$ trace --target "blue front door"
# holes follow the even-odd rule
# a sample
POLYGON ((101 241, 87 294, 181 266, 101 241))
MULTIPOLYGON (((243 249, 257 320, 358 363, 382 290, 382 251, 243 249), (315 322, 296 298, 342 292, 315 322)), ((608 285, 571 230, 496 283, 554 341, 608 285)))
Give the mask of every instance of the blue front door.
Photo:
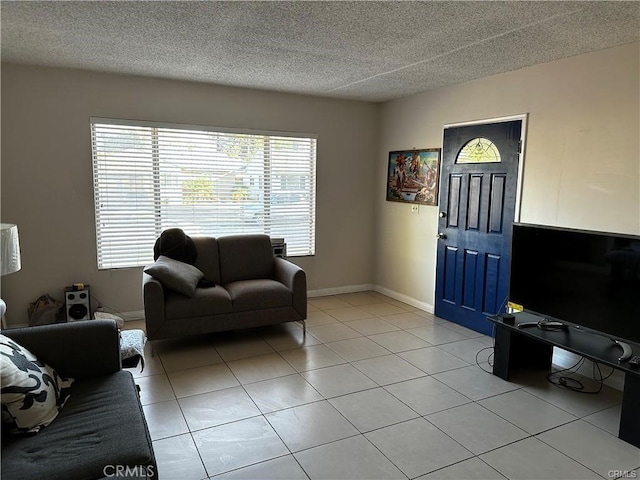
POLYGON ((511 237, 511 228, 514 218, 522 120, 447 128, 444 132, 441 180, 439 198, 439 220, 436 275, 435 315, 479 332, 491 335, 492 325, 485 317, 504 311, 508 293, 511 237))

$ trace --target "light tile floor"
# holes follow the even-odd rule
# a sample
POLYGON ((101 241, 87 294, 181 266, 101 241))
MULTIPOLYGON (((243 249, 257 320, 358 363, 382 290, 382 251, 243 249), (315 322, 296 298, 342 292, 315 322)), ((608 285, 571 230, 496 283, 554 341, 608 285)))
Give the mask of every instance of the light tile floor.
MULTIPOLYGON (((550 385, 542 372, 520 373, 512 383, 488 374, 491 339, 373 291, 309 299, 306 337, 298 323, 147 344, 145 371, 131 370, 141 388, 141 399, 156 452, 159 478, 164 480, 245 479, 566 479, 615 478, 628 471, 627 478, 640 478, 640 450, 615 437, 620 414, 621 392, 607 387, 598 395, 579 394, 550 385)), ((126 328, 144 328, 143 322, 128 322, 126 328)))

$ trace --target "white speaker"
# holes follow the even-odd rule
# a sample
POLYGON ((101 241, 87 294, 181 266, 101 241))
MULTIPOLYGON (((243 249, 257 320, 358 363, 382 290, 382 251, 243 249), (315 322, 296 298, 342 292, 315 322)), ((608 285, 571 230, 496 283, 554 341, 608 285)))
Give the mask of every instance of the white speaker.
POLYGON ((67 322, 70 322, 82 320, 88 320, 91 318, 90 301, 90 293, 89 286, 85 285, 83 288, 77 289, 74 287, 65 287, 65 305, 67 322))

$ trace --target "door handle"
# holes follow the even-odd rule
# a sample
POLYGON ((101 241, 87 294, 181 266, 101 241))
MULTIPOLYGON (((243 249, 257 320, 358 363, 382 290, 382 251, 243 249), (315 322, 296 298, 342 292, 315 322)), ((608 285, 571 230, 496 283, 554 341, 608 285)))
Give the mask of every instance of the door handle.
POLYGON ((439 232, 438 234, 437 232, 436 238, 439 239, 445 239, 447 238, 445 234, 441 232, 439 232))
POLYGON ((439 217, 441 218, 445 218, 446 216, 446 212, 442 211, 440 212, 439 213, 439 217))

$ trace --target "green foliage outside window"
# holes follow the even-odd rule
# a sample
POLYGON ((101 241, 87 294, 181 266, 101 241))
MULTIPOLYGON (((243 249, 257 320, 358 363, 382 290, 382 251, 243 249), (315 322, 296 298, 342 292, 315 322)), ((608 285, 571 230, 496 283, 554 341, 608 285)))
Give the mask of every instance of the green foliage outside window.
POLYGON ((191 204, 210 203, 216 200, 213 190, 213 183, 210 178, 201 177, 199 178, 184 180, 182 184, 182 195, 184 204, 191 204))

